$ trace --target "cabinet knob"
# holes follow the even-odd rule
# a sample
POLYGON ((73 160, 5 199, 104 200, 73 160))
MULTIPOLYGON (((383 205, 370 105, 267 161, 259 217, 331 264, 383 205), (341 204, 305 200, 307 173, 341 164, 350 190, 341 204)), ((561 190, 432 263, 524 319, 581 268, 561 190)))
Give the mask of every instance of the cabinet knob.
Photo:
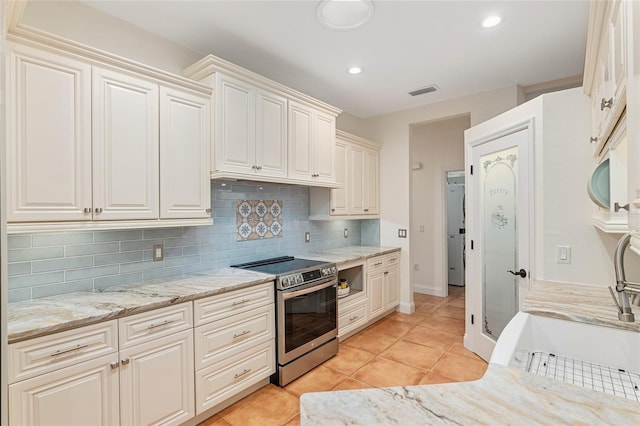
POLYGON ((204 211, 207 213, 211 213, 212 209, 210 208, 208 208, 204 211))
POLYGON ((121 360, 121 364, 124 365, 126 365, 130 363, 130 359, 128 357, 127 359, 121 360))
POLYGON ((601 103, 601 111, 602 111, 606 108, 611 108, 613 104, 613 97, 607 100, 604 98, 602 98, 601 103))
POLYGON ((335 212, 335 208, 333 208, 332 207, 331 212, 335 212))
POLYGON ((110 366, 112 370, 116 369, 116 367, 117 369, 119 364, 117 362, 113 362, 109 364, 111 365, 110 366))
POLYGON ((103 212, 103 208, 95 208, 95 212, 97 213, 101 213, 103 212))
POLYGON ((364 209, 364 212, 369 212, 369 209, 364 209))
POLYGON ((256 164, 255 166, 254 164, 251 168, 254 170, 258 169, 257 168, 256 164))
POLYGON ((598 141, 598 138, 596 137, 590 137, 590 143, 593 143, 598 141))
POLYGON ((262 170, 262 166, 256 166, 257 171, 258 170, 262 170))
POLYGON ((89 207, 85 207, 84 209, 84 213, 87 214, 91 213, 92 209, 89 207))

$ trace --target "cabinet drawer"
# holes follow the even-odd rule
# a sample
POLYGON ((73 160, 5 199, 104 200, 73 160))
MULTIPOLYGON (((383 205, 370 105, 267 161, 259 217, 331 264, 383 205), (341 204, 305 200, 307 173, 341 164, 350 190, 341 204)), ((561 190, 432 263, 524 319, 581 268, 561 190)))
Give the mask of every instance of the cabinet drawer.
POLYGON ((13 383, 85 361, 116 352, 117 348, 117 322, 113 320, 76 329, 11 344, 8 347, 8 362, 9 366, 8 383, 13 383))
POLYGON ((385 255, 384 262, 385 267, 396 265, 399 263, 400 256, 400 252, 396 252, 385 255))
POLYGON ((193 323, 192 308, 192 302, 188 302, 151 311, 124 318, 119 320, 119 334, 120 350, 130 347, 134 345, 149 341, 180 331, 190 329, 193 323))
POLYGON ((385 263, 385 257, 386 256, 382 255, 381 256, 377 256, 369 259, 367 261, 367 266, 368 272, 379 270, 383 268, 385 263))
POLYGON ((268 377, 275 372, 275 341, 268 341, 256 346, 250 350, 236 355, 197 372, 195 376, 196 384, 196 413, 200 414, 208 409, 217 405, 252 385, 268 377))
POLYGON ((194 319, 196 327, 207 323, 239 313, 249 311, 257 307, 274 303, 274 282, 266 283, 205 298, 194 302, 194 319))
POLYGON ((338 324, 338 329, 339 337, 358 327, 367 323, 367 319, 366 300, 363 300, 355 304, 351 305, 343 311, 339 311, 338 324))
POLYGON ((223 360, 231 356, 245 351, 258 344, 275 338, 274 306, 272 304, 253 309, 249 311, 206 324, 195 329, 195 350, 196 370, 223 360))

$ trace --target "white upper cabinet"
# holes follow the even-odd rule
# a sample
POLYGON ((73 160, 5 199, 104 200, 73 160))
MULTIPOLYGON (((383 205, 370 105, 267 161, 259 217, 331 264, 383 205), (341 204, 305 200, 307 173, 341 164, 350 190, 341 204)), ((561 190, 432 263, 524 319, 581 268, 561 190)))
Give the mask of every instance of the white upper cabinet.
POLYGON ((8 222, 25 221, 82 221, 91 219, 92 200, 91 175, 91 67, 76 60, 22 46, 10 44, 9 59, 7 121, 8 130, 6 175, 7 181, 7 218, 8 222))
POLYGON ((335 189, 317 188, 311 188, 310 195, 310 211, 312 220, 321 220, 345 218, 373 218, 379 216, 379 146, 375 143, 339 130, 336 132, 335 167, 336 184, 343 186, 335 189))
POLYGON ((334 165, 335 157, 335 117, 323 113, 312 107, 293 101, 289 101, 289 177, 296 180, 314 182, 335 183, 334 165))
POLYGON ((8 120, 7 169, 9 232, 28 232, 35 230, 131 228, 210 224, 210 97, 208 91, 179 86, 169 77, 167 81, 89 60, 85 63, 67 57, 62 50, 57 54, 16 44, 9 44, 9 62, 8 85, 10 103, 7 109, 8 120))
POLYGON ((209 172, 210 144, 210 102, 208 97, 183 91, 160 87, 160 219, 189 218, 209 218, 211 210, 211 196, 209 172))
POLYGON ((215 113, 216 129, 214 147, 215 153, 214 157, 215 165, 213 172, 229 172, 243 174, 254 174, 262 176, 286 176, 286 137, 287 99, 240 80, 217 72, 216 78, 215 113))
POLYGON ((94 220, 143 219, 158 219, 159 196, 158 102, 158 85, 150 81, 94 67, 93 72, 93 145, 93 190, 94 220))
POLYGON ((211 177, 215 179, 226 178, 334 188, 341 185, 336 184, 335 165, 335 122, 340 110, 311 97, 210 54, 183 71, 183 75, 214 87, 213 102, 214 141, 213 143, 211 177))

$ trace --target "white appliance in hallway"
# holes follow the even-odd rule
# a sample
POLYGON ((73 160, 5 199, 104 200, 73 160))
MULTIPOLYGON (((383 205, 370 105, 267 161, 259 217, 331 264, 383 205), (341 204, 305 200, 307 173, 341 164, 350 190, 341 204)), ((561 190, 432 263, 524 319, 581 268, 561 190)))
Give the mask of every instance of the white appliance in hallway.
POLYGON ((447 234, 448 256, 448 285, 465 286, 465 221, 464 198, 464 172, 449 172, 447 175, 447 234))

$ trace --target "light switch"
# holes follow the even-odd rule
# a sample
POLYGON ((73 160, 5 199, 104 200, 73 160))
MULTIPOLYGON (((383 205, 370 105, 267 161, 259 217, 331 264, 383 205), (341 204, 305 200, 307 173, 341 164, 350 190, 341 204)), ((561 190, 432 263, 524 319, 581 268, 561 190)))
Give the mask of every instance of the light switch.
POLYGON ((571 262, 571 246, 557 246, 556 248, 556 252, 557 254, 556 259, 557 263, 568 264, 572 263, 571 262))

